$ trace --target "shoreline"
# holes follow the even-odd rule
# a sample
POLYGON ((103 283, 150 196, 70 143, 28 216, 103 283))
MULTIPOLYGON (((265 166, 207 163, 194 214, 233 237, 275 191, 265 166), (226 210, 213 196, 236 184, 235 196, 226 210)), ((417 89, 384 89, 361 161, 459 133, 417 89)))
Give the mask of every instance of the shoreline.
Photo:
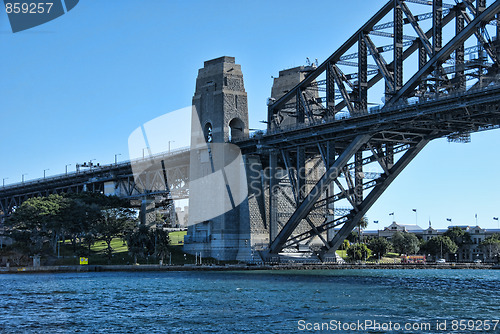
POLYGON ((500 269, 500 265, 486 264, 460 263, 428 264, 322 264, 289 264, 255 265, 196 265, 192 264, 188 265, 88 265, 54 266, 41 266, 36 268, 31 266, 23 267, 18 267, 0 268, 0 274, 35 273, 100 272, 140 272, 163 271, 235 271, 276 270, 318 270, 373 269, 389 269, 387 270, 402 269, 412 270, 419 269, 470 269, 479 270, 500 269))

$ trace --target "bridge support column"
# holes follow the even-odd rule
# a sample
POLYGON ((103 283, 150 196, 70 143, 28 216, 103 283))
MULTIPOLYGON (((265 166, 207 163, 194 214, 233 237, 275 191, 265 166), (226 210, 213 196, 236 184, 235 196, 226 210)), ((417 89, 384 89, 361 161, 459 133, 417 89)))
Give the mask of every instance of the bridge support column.
POLYGON ((363 198, 363 177, 364 179, 363 170, 363 162, 362 164, 363 156, 362 151, 358 151, 355 155, 355 200, 358 205, 362 202, 363 198))
MULTIPOLYGON (((331 196, 335 195, 335 185, 333 181, 327 191, 327 203, 326 207, 327 217, 331 217, 331 221, 335 219, 335 204, 333 200, 331 200, 331 196), (331 215, 329 214, 331 211, 331 215)), ((331 167, 335 161, 336 150, 335 149, 335 142, 329 141, 327 142, 326 163, 325 170, 331 167)), ((327 229, 327 240, 329 241, 333 239, 335 232, 333 229, 327 229)))
POLYGON ((274 151, 269 154, 269 176, 268 174, 269 182, 269 226, 270 240, 273 240, 278 234, 278 202, 277 198, 278 192, 278 181, 276 176, 277 170, 277 161, 278 157, 277 152, 274 151))
POLYGON ((149 226, 154 223, 155 219, 156 221, 155 201, 151 199, 143 199, 141 203, 140 216, 140 223, 149 226))
POLYGON ((298 147, 297 150, 297 193, 296 191, 298 202, 300 202, 304 197, 304 196, 306 189, 306 175, 305 148, 303 147, 298 147))

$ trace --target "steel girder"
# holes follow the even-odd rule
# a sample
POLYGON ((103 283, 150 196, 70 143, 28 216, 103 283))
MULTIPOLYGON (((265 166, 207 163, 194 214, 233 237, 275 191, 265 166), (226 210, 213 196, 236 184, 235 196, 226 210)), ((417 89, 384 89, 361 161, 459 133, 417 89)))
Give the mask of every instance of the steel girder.
POLYGON ((497 53, 484 26, 495 21, 495 16, 500 10, 500 5, 497 0, 486 8, 484 0, 476 0, 476 6, 472 0, 457 1, 455 5, 443 5, 442 0, 417 1, 391 0, 344 44, 304 80, 268 108, 268 131, 285 130, 274 115, 282 112, 293 117, 298 117, 299 123, 311 124, 331 119, 337 112, 346 111, 350 116, 367 111, 371 89, 383 78, 387 88, 384 108, 396 103, 405 102, 414 97, 418 97, 421 101, 465 89, 466 80, 472 80, 481 74, 484 69, 498 66, 497 53), (487 54, 489 60, 479 59, 480 65, 464 61, 464 44, 472 35, 476 38, 478 47, 475 51, 481 53, 483 49, 487 54), (420 22, 423 17, 406 3, 425 5, 432 4, 432 11, 425 18, 432 18, 432 27, 425 33, 420 22), (308 106, 299 100, 299 92, 314 89, 319 92, 325 92, 324 97, 320 96, 322 103, 308 106), (419 50, 418 64, 419 72, 406 82, 403 81, 403 68, 412 66, 410 55, 419 50), (444 46, 443 28, 453 21, 455 22, 456 37, 447 39, 444 46), (350 65, 359 67, 357 73, 350 74, 343 71, 348 59, 357 59, 357 62, 349 62, 350 65), (388 46, 379 46, 372 37, 393 38, 393 43, 388 46), (382 54, 393 49, 392 60, 386 61, 382 54), (392 10, 392 22, 385 27, 381 22, 388 17, 392 10), (456 64, 456 68, 443 69, 444 62, 452 62, 456 64), (288 103, 294 97, 297 102, 296 108, 288 103), (374 62, 367 62, 366 55, 371 55, 374 62), (392 29, 392 32, 381 32, 380 29, 392 29), (357 51, 349 55, 350 50, 357 51), (326 88, 321 87, 326 83, 326 88))
POLYGON ((386 168, 386 172, 381 178, 377 180, 376 185, 366 197, 363 201, 358 204, 356 210, 352 212, 347 216, 347 220, 339 231, 335 235, 333 239, 329 241, 326 245, 319 250, 318 255, 322 260, 328 252, 334 252, 341 245, 343 241, 358 224, 369 209, 401 172, 425 146, 429 142, 430 137, 426 138, 423 138, 415 144, 410 145, 405 154, 389 169, 386 168))
MULTIPOLYGON (((307 154, 305 161, 323 161, 319 169, 324 173, 316 181, 306 180, 305 184, 310 185, 302 200, 275 190, 269 194, 274 205, 270 211, 276 222, 269 249, 270 256, 305 243, 322 259, 337 248, 388 186, 423 148, 429 140, 440 137, 459 138, 464 134, 500 127, 500 86, 497 81, 498 69, 497 45, 493 45, 485 28, 487 24, 499 19, 500 1, 495 1, 487 7, 484 0, 470 1, 458 1, 453 5, 443 4, 442 0, 424 1, 391 0, 340 48, 304 80, 268 108, 269 121, 275 121, 273 115, 283 109, 289 114, 300 113, 287 102, 301 91, 314 89, 327 95, 321 98, 323 106, 307 106, 302 102, 304 122, 292 128, 281 127, 278 123, 269 123, 267 133, 262 137, 238 143, 244 149, 262 151, 269 147, 280 150, 290 187, 294 192, 297 186, 289 169, 298 146, 307 154), (378 111, 372 112, 367 111, 369 91, 382 79, 386 88, 385 104, 378 111), (417 72, 407 81, 403 82, 403 68, 417 50, 417 72), (365 180, 363 169, 366 164, 376 164, 381 172, 375 180, 365 180), (489 59, 480 59, 477 64, 465 61, 464 54, 484 50, 489 59), (417 14, 407 3, 432 5, 432 13, 417 14), (378 46, 373 37, 393 38, 391 46, 378 46), (340 201, 347 202, 352 208, 349 213, 335 211, 340 201), (443 36, 443 30, 450 22, 454 22, 455 36, 443 36), (339 156, 332 162, 326 156, 326 149, 329 145, 339 156), (421 19, 432 19, 431 28, 424 32, 420 24, 421 19), (359 70, 355 74, 344 73, 343 66, 357 66, 359 70), (279 211, 279 200, 286 202, 289 212, 279 211), (392 60, 387 61, 382 54, 393 49, 392 60), (470 38, 475 38, 477 46, 465 48, 466 42, 470 44, 470 38), (392 12, 393 22, 381 23, 392 12), (455 65, 449 68, 442 65, 450 63, 455 65), (379 31, 393 28, 391 33, 379 31), (488 76, 486 80, 476 80, 482 76, 488 76), (342 117, 336 116, 341 111, 345 111, 342 117), (416 36, 409 35, 409 28, 416 36)), ((274 164, 279 165, 279 155, 274 164)), ((310 163, 309 168, 318 168, 310 163)), ((497 37, 500 30, 497 25, 497 37)))

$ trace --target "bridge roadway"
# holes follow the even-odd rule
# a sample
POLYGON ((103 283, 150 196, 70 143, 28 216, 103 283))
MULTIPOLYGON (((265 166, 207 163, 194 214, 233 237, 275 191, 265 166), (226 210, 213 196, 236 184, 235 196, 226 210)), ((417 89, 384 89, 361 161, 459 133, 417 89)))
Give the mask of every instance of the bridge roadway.
POLYGON ((85 170, 47 177, 10 185, 0 188, 0 217, 3 213, 7 215, 11 212, 13 208, 21 204, 25 200, 32 197, 69 192, 76 193, 87 191, 115 194, 123 198, 134 200, 140 200, 146 197, 163 196, 169 199, 182 199, 188 196, 187 182, 189 167, 189 148, 184 148, 145 157, 145 159, 137 159, 120 163, 100 166, 85 170), (150 167, 153 162, 163 161, 168 161, 165 170, 170 188, 176 191, 166 192, 163 170, 150 167), (134 177, 134 170, 142 171, 141 175, 134 177))
POLYGON ((455 135, 465 134, 498 128, 500 124, 500 85, 496 84, 483 88, 442 96, 433 100, 421 103, 392 105, 374 112, 364 113, 341 119, 334 119, 317 123, 305 123, 295 127, 281 128, 247 139, 236 142, 244 154, 260 154, 277 149, 286 149, 299 146, 309 146, 313 147, 322 142, 335 141, 337 148, 345 149, 358 135, 369 134, 373 136, 371 140, 383 142, 411 143, 425 136, 431 135, 432 139, 446 137, 453 139, 455 135))

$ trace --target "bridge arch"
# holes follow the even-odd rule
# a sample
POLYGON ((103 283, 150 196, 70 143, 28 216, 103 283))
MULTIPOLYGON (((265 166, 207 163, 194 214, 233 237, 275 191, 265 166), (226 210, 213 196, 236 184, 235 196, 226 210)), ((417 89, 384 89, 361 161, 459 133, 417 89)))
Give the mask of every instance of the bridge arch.
POLYGON ((229 136, 229 140, 234 139, 241 138, 244 136, 245 132, 245 124, 240 118, 236 117, 229 122, 230 131, 229 136))
POLYGON ((206 122, 204 126, 204 137, 206 142, 209 143, 213 142, 213 127, 211 122, 206 122))

